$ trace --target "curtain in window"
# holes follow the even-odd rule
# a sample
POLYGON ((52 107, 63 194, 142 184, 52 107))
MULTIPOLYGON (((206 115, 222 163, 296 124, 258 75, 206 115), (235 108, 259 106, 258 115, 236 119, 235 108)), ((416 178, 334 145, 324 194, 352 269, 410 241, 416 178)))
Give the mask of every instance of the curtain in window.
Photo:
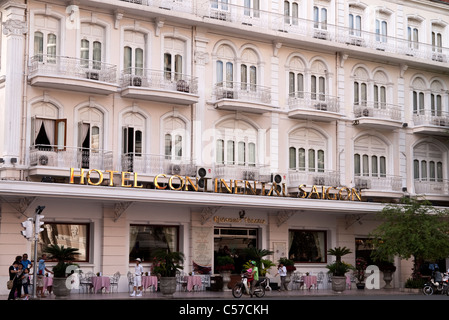
POLYGON ((218 85, 222 85, 223 79, 223 62, 221 61, 217 61, 216 64, 216 72, 217 78, 216 80, 218 85))
POLYGON ((231 140, 228 140, 227 143, 227 164, 230 165, 234 165, 235 163, 235 145, 234 147, 235 142, 231 140))
POLYGON ((354 157, 354 172, 355 176, 360 176, 361 172, 361 171, 360 154, 355 154, 354 157))
POLYGON ((296 149, 294 147, 290 147, 289 150, 289 169, 296 169, 296 149))
POLYGON ((47 62, 52 63, 56 63, 56 35, 52 34, 48 34, 47 39, 47 62))
POLYGON ((143 50, 139 48, 138 47, 135 51, 135 75, 137 75, 142 76, 143 74, 144 63, 143 60, 144 60, 143 55, 143 50))
POLYGON ((93 69, 100 70, 101 68, 102 53, 101 52, 101 43, 97 41, 94 41, 93 44, 93 58, 92 56, 93 64, 93 69))
POLYGON ((247 163, 251 166, 255 166, 256 162, 256 152, 255 143, 250 142, 249 144, 248 142, 248 151, 249 163, 247 163))
POLYGON ((41 32, 35 32, 34 37, 34 55, 38 55, 38 58, 41 63, 43 60, 43 33, 41 32))
POLYGON ((132 48, 127 46, 124 49, 124 67, 125 73, 132 74, 132 48))
POLYGON ((238 164, 241 165, 245 165, 246 163, 246 147, 245 142, 240 141, 239 143, 238 141, 238 164))
POLYGON ((299 150, 298 148, 298 166, 300 171, 305 171, 306 165, 305 154, 305 150, 304 148, 300 148, 299 150))
POLYGON ((233 64, 231 62, 227 62, 226 65, 226 79, 227 87, 232 88, 233 86, 233 64))
POLYGON ((89 66, 89 41, 85 39, 82 39, 81 42, 81 50, 80 54, 81 62, 80 61, 81 67, 86 68, 89 66))
POLYGON ((216 151, 216 155, 217 163, 222 164, 224 164, 224 140, 220 139, 218 139, 216 143, 217 144, 216 146, 217 150, 216 151))
POLYGON ((171 134, 165 134, 165 153, 166 159, 171 157, 172 149, 172 139, 171 134))

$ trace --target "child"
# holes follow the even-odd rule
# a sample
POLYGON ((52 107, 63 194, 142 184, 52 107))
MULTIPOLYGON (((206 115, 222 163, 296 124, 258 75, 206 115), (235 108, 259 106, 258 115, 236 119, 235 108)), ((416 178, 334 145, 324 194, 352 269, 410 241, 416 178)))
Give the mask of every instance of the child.
POLYGON ((24 300, 29 300, 29 294, 28 290, 29 280, 29 269, 25 267, 22 280, 22 284, 24 292, 24 300))
POLYGON ((134 279, 134 290, 131 296, 136 296, 136 290, 138 287, 139 291, 137 295, 138 297, 142 296, 142 280, 143 268, 140 264, 142 259, 138 258, 136 260, 135 272, 134 279))

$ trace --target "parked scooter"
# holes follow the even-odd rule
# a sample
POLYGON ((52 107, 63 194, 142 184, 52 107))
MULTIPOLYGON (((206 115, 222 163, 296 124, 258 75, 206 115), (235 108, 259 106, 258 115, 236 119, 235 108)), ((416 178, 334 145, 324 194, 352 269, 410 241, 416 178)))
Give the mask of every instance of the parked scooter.
POLYGON ((422 290, 424 295, 441 294, 445 294, 449 296, 449 274, 447 273, 441 274, 441 272, 437 271, 436 271, 431 279, 424 286, 422 290))

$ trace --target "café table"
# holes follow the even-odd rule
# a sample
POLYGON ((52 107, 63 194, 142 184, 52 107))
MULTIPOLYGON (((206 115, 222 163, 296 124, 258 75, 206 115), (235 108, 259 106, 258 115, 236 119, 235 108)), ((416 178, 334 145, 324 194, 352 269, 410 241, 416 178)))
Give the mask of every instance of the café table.
POLYGON ((91 278, 93 290, 94 293, 97 293, 97 291, 102 289, 103 287, 108 292, 110 292, 110 278, 106 276, 95 276, 91 278))
POLYGON ((194 287, 195 286, 201 287, 202 285, 201 277, 199 276, 186 276, 185 279, 186 282, 187 280, 187 291, 192 291, 192 290, 194 287))
POLYGON ((317 276, 311 275, 305 275, 307 276, 303 276, 303 279, 305 288, 310 289, 313 285, 316 289, 317 287, 317 276))
POLYGON ((158 288, 158 280, 157 276, 142 276, 142 285, 144 290, 145 290, 151 286, 153 286, 155 292, 158 288))

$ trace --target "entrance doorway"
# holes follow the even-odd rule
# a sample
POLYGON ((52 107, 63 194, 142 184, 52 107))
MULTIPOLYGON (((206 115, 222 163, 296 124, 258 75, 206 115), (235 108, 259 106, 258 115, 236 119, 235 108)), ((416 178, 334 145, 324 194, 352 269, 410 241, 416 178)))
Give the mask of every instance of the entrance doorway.
POLYGON ((217 260, 219 256, 231 256, 234 260, 234 265, 235 269, 233 273, 241 273, 243 266, 248 260, 246 253, 246 249, 253 247, 257 248, 258 238, 258 229, 250 228, 225 228, 219 227, 214 229, 214 266, 217 267, 217 260))

